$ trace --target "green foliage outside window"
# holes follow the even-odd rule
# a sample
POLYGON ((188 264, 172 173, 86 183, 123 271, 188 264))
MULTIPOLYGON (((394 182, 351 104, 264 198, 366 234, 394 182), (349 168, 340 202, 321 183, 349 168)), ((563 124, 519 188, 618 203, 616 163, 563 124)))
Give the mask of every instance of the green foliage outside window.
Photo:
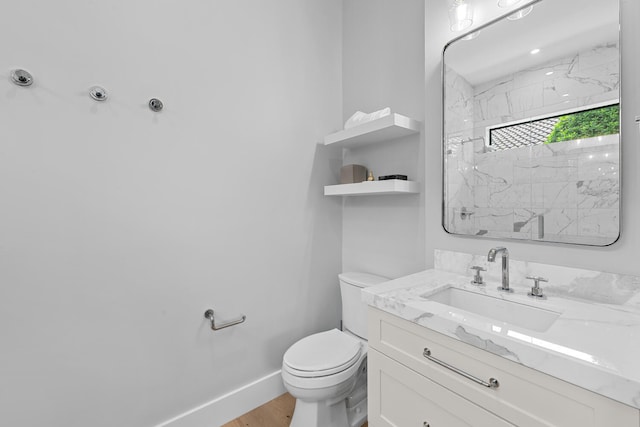
POLYGON ((604 135, 615 134, 619 133, 619 104, 614 105, 570 114, 561 117, 548 137, 545 144, 571 140, 589 138, 604 135))

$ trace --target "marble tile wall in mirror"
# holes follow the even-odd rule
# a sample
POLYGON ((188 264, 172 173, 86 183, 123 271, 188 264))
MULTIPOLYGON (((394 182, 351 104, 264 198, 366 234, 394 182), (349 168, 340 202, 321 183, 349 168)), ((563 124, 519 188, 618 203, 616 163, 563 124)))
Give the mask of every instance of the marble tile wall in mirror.
POLYGON ((512 21, 505 18, 488 25, 473 40, 455 40, 444 50, 444 195, 443 226, 450 233, 501 238, 524 239, 593 245, 612 244, 619 237, 619 167, 620 147, 619 122, 614 123, 614 131, 593 132, 583 137, 551 143, 543 142, 560 117, 574 111, 618 104, 620 83, 618 11, 618 0, 569 0, 565 2, 543 0, 535 3, 533 11, 522 20, 512 21), (515 126, 548 117, 556 117, 543 132, 541 140, 515 126), (502 148, 492 141, 491 128, 514 129, 508 142, 513 148, 502 148), (538 54, 530 54, 533 48, 541 49, 538 54))

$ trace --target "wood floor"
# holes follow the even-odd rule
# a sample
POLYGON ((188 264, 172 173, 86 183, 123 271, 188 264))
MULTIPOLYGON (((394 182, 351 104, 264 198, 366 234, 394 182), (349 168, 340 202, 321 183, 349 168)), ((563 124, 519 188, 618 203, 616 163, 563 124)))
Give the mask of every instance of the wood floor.
MULTIPOLYGON (((255 409, 224 425, 221 427, 289 427, 291 419, 295 405, 295 399, 287 393, 255 409)), ((367 427, 369 423, 365 423, 362 427, 367 427)))

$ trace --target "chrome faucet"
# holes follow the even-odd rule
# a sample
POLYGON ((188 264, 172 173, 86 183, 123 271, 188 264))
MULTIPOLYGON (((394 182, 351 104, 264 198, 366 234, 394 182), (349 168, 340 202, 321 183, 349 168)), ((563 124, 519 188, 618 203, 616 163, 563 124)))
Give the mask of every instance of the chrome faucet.
POLYGON ((496 255, 500 253, 502 254, 502 285, 497 289, 506 292, 514 292, 509 286, 509 253, 506 247, 497 247, 491 249, 488 254, 487 258, 488 262, 495 262, 496 255))

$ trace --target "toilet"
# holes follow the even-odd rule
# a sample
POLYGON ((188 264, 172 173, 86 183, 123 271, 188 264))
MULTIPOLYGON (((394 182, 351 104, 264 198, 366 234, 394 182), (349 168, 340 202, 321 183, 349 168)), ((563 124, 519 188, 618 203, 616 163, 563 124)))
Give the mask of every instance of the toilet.
POLYGON ((339 274, 342 305, 343 330, 335 329, 310 335, 294 343, 283 355, 282 377, 286 389, 296 400, 294 412, 290 427, 360 427, 367 419, 367 305, 361 299, 361 289, 387 281, 388 278, 360 272, 352 272, 339 274))

